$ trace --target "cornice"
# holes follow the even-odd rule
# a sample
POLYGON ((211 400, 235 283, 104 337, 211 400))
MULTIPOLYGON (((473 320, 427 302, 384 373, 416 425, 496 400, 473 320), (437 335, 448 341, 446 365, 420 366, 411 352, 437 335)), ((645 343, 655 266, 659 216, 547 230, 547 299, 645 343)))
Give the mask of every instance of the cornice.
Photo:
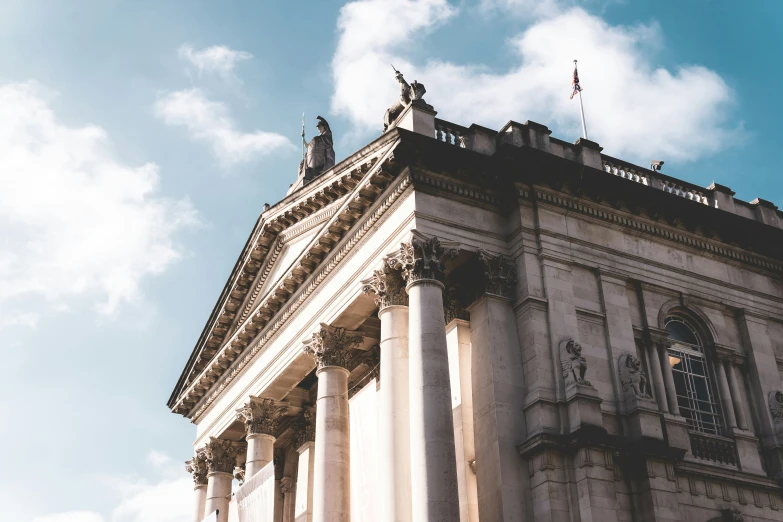
POLYGON ((268 276, 275 264, 279 255, 282 251, 284 246, 294 239, 311 230, 333 216, 337 210, 336 202, 331 204, 324 210, 305 220, 298 225, 282 232, 276 240, 265 261, 262 269, 253 286, 253 290, 246 299, 245 306, 242 307, 242 313, 235 321, 232 327, 232 333, 236 331, 244 322, 257 303, 257 300, 262 289, 267 281, 268 276))
MULTIPOLYGON (((764 257, 753 255, 741 250, 728 247, 699 237, 633 218, 589 205, 580 200, 573 199, 543 191, 536 191, 535 196, 537 201, 546 203, 575 212, 625 227, 701 250, 726 258, 779 274, 783 274, 783 264, 764 257)), ((530 190, 519 188, 519 196, 525 199, 531 198, 530 190)))
MULTIPOLYGON (((190 416, 194 407, 199 404, 199 410, 192 417, 197 418, 231 380, 249 361, 287 319, 291 314, 322 280, 326 276, 319 273, 314 276, 315 270, 325 262, 327 257, 342 239, 344 235, 368 209, 396 175, 390 167, 393 161, 391 153, 387 152, 385 161, 379 161, 345 197, 333 216, 323 224, 321 230, 287 271, 280 279, 280 284, 269 292, 245 322, 223 346, 208 367, 201 372, 187 389, 180 394, 172 408, 175 412, 190 416), (239 364, 234 364, 240 353, 244 352, 261 331, 266 332, 239 364), (202 399, 218 380, 222 380, 218 390, 212 393, 206 403, 202 399), (291 297, 298 292, 298 298, 293 302, 291 297), (222 378, 231 367, 227 378, 222 378), (299 290, 302 285, 306 287, 304 291, 299 290), (306 279, 311 282, 305 286, 306 279)), ((347 245, 353 245, 357 239, 352 238, 321 271, 331 271, 344 254, 340 255, 347 245)), ((357 233, 365 234, 366 223, 357 233)))

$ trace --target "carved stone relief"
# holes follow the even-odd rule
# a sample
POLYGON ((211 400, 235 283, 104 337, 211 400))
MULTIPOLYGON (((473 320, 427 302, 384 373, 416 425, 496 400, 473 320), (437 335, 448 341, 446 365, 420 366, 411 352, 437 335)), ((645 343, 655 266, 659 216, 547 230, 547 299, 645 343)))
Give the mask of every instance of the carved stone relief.
POLYGON ((636 397, 642 399, 651 399, 648 388, 648 380, 645 374, 641 369, 641 362, 634 354, 626 353, 619 356, 619 373, 620 379, 623 389, 626 394, 631 394, 636 397))
POLYGON ((487 280, 485 291, 486 293, 514 299, 514 291, 517 280, 517 270, 513 259, 500 255, 494 255, 484 251, 479 251, 479 258, 483 263, 487 280))
POLYGON ((585 379, 585 375, 587 370, 587 360, 581 355, 582 350, 581 346, 578 342, 571 338, 567 338, 560 343, 560 356, 562 369, 566 387, 576 384, 587 386, 592 386, 590 382, 585 379))
POLYGON ((229 440, 219 439, 211 436, 210 439, 204 446, 204 453, 209 473, 221 472, 226 473, 233 474, 236 463, 236 458, 240 450, 240 446, 229 440))
POLYGON ((768 399, 768 403, 771 415, 774 423, 779 424, 783 423, 783 392, 778 390, 773 391, 769 392, 768 399))

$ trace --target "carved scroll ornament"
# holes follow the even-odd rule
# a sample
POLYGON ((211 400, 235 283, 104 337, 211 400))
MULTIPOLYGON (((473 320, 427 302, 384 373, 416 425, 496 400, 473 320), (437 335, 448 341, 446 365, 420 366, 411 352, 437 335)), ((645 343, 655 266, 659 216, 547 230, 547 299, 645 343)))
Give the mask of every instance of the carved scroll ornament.
POLYGON ((399 250, 388 258, 387 263, 392 268, 401 270, 404 279, 410 284, 419 280, 428 279, 443 282, 444 278, 444 264, 446 260, 459 254, 455 243, 449 242, 442 242, 436 237, 427 237, 415 232, 409 243, 402 243, 399 250))
POLYGON ((237 410, 237 419, 241 421, 245 424, 248 435, 261 434, 275 435, 278 424, 281 418, 287 411, 287 405, 280 405, 275 401, 271 399, 251 396, 247 404, 237 410))
POLYGON ((192 474, 195 487, 205 486, 207 482, 208 469, 205 455, 203 449, 199 449, 191 460, 186 462, 186 471, 192 474))
POLYGON ((405 289, 405 282, 403 279, 401 271, 392 268, 385 262, 383 267, 379 270, 375 270, 370 277, 361 282, 363 292, 369 294, 371 293, 375 295, 375 302, 380 309, 390 306, 397 305, 408 306, 408 296, 405 289))

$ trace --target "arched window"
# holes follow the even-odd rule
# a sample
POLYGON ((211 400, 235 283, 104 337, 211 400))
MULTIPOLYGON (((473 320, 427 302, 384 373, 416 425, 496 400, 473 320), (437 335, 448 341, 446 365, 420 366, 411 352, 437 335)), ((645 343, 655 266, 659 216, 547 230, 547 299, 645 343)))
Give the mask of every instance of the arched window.
POLYGON ((703 337, 687 318, 677 315, 671 315, 665 319, 664 325, 672 344, 669 350, 669 360, 672 370, 678 403, 681 413, 687 420, 692 429, 705 433, 720 434, 723 424, 714 385, 713 372, 705 354, 703 337))

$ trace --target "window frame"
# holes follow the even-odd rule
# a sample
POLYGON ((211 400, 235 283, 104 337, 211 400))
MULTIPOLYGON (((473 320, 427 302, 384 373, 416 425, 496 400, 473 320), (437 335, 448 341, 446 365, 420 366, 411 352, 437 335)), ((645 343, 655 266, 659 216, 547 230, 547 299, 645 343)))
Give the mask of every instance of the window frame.
POLYGON ((664 328, 670 335, 670 344, 667 350, 668 359, 663 362, 670 365, 674 379, 676 400, 680 409, 680 414, 685 417, 691 430, 701 433, 722 436, 726 425, 723 415, 714 367, 713 357, 707 352, 704 332, 688 317, 672 312, 664 320, 664 328), (688 343, 674 338, 667 327, 673 322, 680 323, 692 333, 697 344, 688 343), (675 359, 679 361, 675 364, 670 363, 675 359), (684 388, 685 394, 680 393, 684 388), (699 381, 703 381, 700 387, 699 381))

